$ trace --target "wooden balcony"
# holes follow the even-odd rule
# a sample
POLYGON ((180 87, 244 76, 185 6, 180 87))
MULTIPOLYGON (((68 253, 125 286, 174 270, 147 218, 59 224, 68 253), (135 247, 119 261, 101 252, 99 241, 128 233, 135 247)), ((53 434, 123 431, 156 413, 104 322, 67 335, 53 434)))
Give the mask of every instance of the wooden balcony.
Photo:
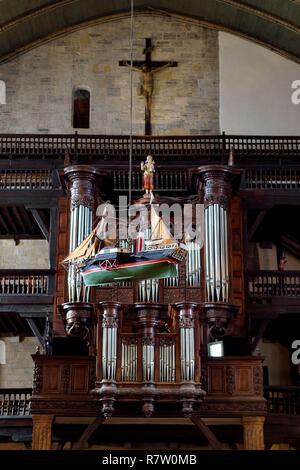
POLYGON ((255 316, 275 316, 286 313, 299 313, 300 287, 300 271, 287 271, 265 270, 245 272, 247 311, 255 316))
POLYGON ((42 331, 44 331, 44 336, 49 334, 49 329, 52 317, 53 309, 54 275, 54 271, 48 270, 0 270, 0 330, 2 334, 11 334, 23 336, 30 336, 34 333, 43 348, 44 342, 42 331))
MULTIPOLYGON (((41 356, 42 360, 35 361, 39 369, 36 373, 42 375, 51 369, 51 378, 39 382, 39 377, 36 377, 34 399, 36 402, 35 406, 38 406, 38 395, 51 394, 52 398, 56 395, 64 393, 67 387, 66 382, 61 380, 61 374, 64 378, 66 374, 66 368, 70 367, 70 375, 69 379, 71 383, 69 390, 72 395, 77 395, 83 391, 83 395, 87 394, 89 374, 92 388, 95 370, 95 367, 93 359, 75 357, 74 362, 74 367, 71 369, 72 358, 67 357, 65 363, 65 369, 63 369, 63 358, 41 356)), ((247 390, 244 385, 240 388, 239 378, 243 373, 246 360, 233 358, 227 358, 211 361, 208 365, 210 375, 208 393, 207 397, 205 401, 212 402, 213 397, 220 395, 234 395, 233 389, 236 377, 238 378, 239 388, 236 392, 242 396, 247 390), (228 376, 229 372, 225 373, 227 367, 232 367, 232 362, 239 362, 240 368, 233 369, 233 374, 236 374, 233 380, 223 380, 221 376, 228 376), (241 364, 245 364, 241 368, 241 364)), ((270 415, 300 416, 300 386, 264 386, 264 395, 266 400, 267 412, 270 415)), ((32 396, 32 388, 0 388, 0 417, 3 418, 8 416, 13 417, 26 416, 30 416, 30 400, 32 396)), ((250 370, 251 366, 251 360, 245 370, 250 370)), ((251 386, 256 387, 255 383, 251 386)))
POLYGON ((24 417, 30 415, 30 400, 32 393, 32 388, 0 388, 0 418, 13 417, 24 417))
MULTIPOLYGON (((266 160, 270 158, 278 158, 293 159, 298 157, 300 150, 300 138, 291 136, 251 136, 224 135, 192 136, 133 136, 133 159, 139 159, 149 153, 155 157, 168 159, 173 157, 187 161, 197 161, 201 158, 215 159, 220 162, 223 158, 227 161, 230 149, 233 148, 238 159, 259 158, 266 160)), ((91 157, 99 157, 112 160, 128 160, 129 150, 129 136, 123 135, 81 135, 76 133, 72 134, 0 134, 0 154, 2 158, 56 159, 63 160, 66 152, 72 157, 85 161, 91 157)))
POLYGON ((44 304, 51 303, 54 289, 54 272, 50 270, 42 270, 38 269, 34 270, 14 270, 6 269, 4 270, 0 270, 0 302, 2 306, 5 304, 19 304, 23 303, 28 304, 44 304))
MULTIPOLYGON (((46 413, 58 416, 99 416, 102 406, 102 402, 95 399, 91 393, 95 386, 95 358, 91 357, 52 356, 34 355, 35 369, 33 394, 31 400, 31 413, 42 414, 46 413)), ((202 402, 196 405, 195 411, 204 416, 241 416, 245 414, 264 415, 266 411, 263 396, 261 359, 250 357, 229 357, 207 361, 207 394, 202 402)), ((114 416, 141 416, 141 406, 147 392, 147 383, 142 378, 142 363, 139 359, 137 365, 129 360, 127 369, 117 369, 118 380, 114 383, 118 390, 114 416)), ((186 394, 191 381, 182 381, 173 370, 162 367, 162 363, 159 359, 155 364, 155 380, 152 385, 157 389, 154 397, 155 407, 160 416, 182 416, 181 406, 180 387, 186 386, 186 394)), ((165 335, 161 335, 158 348, 164 347, 165 335)), ((134 345, 130 338, 123 336, 127 344, 134 345)))
POLYGON ((300 415, 300 386, 288 386, 284 387, 276 386, 267 386, 264 388, 265 392, 265 397, 267 401, 267 409, 269 414, 274 415, 286 415, 293 416, 300 415))

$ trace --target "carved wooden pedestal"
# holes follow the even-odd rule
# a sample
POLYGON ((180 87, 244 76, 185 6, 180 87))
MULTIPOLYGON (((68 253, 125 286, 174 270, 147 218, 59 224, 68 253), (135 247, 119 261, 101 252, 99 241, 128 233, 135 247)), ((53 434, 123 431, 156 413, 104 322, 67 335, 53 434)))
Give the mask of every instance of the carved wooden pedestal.
POLYGON ((92 304, 84 302, 69 302, 61 305, 60 307, 60 311, 65 327, 66 334, 73 337, 82 338, 90 348, 90 353, 93 354, 95 347, 95 324, 96 320, 94 314, 94 308, 92 304))
POLYGON ((219 340, 225 335, 230 333, 232 321, 236 317, 239 307, 232 304, 220 302, 205 302, 202 306, 204 316, 207 326, 207 341, 219 340))
POLYGON ((32 446, 32 450, 51 450, 52 446, 52 426, 54 415, 33 415, 32 418, 33 423, 32 446))
POLYGON ((242 419, 243 426, 244 442, 244 450, 264 450, 264 425, 265 417, 259 416, 244 416, 242 419))

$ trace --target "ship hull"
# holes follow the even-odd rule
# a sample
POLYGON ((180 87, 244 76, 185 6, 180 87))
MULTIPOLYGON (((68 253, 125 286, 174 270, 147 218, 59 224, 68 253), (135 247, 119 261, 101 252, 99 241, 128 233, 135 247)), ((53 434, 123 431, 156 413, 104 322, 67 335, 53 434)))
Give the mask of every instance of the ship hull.
POLYGON ((95 286, 108 283, 117 282, 148 279, 155 278, 167 278, 177 276, 176 264, 172 261, 167 259, 161 260, 153 260, 150 262, 141 261, 130 264, 126 264, 110 269, 102 269, 99 267, 91 267, 84 272, 81 273, 85 286, 95 286))

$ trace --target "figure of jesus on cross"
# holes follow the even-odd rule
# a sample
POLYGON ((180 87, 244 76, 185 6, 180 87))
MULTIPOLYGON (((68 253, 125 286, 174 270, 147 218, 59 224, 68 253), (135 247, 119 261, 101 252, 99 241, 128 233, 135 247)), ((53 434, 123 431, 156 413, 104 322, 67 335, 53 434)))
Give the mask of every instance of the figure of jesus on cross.
MULTIPOLYGON (((151 38, 146 38, 144 51, 145 57, 145 61, 133 61, 133 70, 142 73, 142 83, 140 87, 140 95, 143 95, 145 99, 145 135, 151 135, 151 114, 152 100, 154 85, 154 74, 168 67, 176 67, 178 62, 168 61, 152 61, 151 56, 151 52, 153 49, 151 42, 151 38)), ((130 61, 120 61, 119 64, 121 66, 130 66, 130 61)))

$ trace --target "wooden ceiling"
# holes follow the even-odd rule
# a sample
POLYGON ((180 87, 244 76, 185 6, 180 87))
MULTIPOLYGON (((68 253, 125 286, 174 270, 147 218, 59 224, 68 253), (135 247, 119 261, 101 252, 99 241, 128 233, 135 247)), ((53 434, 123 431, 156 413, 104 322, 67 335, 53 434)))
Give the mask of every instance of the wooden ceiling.
POLYGON ((23 239, 43 239, 46 238, 41 228, 42 224, 49 233, 50 213, 49 209, 39 209, 35 211, 27 209, 23 206, 0 206, 0 239, 12 238, 16 240, 23 239))
MULTIPOLYGON (((163 15, 182 18, 214 28, 232 33, 263 45, 295 61, 300 63, 300 2, 296 0, 234 0, 191 0, 187 1, 171 0, 134 0, 135 14, 143 13, 163 15)), ((79 28, 81 25, 104 21, 109 17, 116 18, 128 15, 130 3, 128 0, 33 0, 1 0, 0 5, 0 62, 6 61, 27 50, 49 40, 79 28)))

